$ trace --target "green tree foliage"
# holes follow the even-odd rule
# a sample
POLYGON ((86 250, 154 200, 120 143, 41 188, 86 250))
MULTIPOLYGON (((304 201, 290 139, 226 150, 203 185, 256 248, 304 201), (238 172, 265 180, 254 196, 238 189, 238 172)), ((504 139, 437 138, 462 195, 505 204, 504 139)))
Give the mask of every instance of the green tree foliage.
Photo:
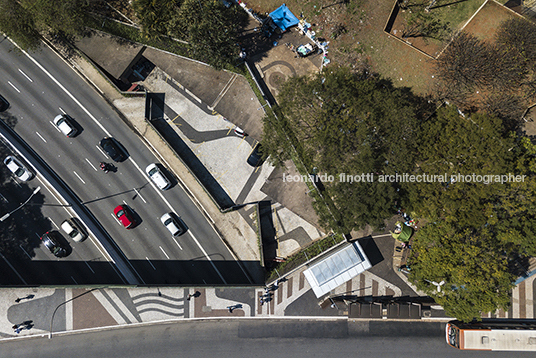
POLYGON ((521 60, 515 65, 522 66, 526 69, 527 73, 524 83, 528 97, 532 97, 536 96, 536 24, 523 18, 514 17, 510 19, 503 21, 500 25, 497 31, 497 42, 508 51, 517 54, 516 58, 521 60))
POLYGON ((151 38, 167 34, 167 25, 173 14, 177 12, 177 10, 180 6, 181 2, 180 0, 132 0, 132 6, 139 20, 139 24, 142 28, 142 31, 145 36, 151 38))
POLYGON ((364 174, 391 174, 412 170, 415 159, 415 143, 419 120, 427 108, 424 101, 406 89, 394 88, 389 81, 352 73, 346 68, 330 70, 312 77, 293 77, 283 85, 278 99, 281 113, 279 124, 265 119, 263 145, 267 154, 276 154, 279 159, 283 158, 281 144, 289 139, 293 142, 302 160, 311 173, 315 166, 320 174, 334 175, 335 181, 325 183, 325 194, 333 200, 337 212, 335 220, 330 214, 323 218, 337 231, 348 232, 368 224, 381 225, 384 219, 390 216, 395 200, 400 200, 400 195, 393 183, 339 182, 339 174, 347 174, 353 176, 364 174), (275 137, 267 138, 266 132, 275 137))
POLYGON ((509 292, 513 287, 514 276, 508 272, 508 260, 502 252, 502 247, 491 230, 486 228, 459 230, 444 222, 439 224, 428 225, 417 232, 413 246, 413 255, 410 262, 411 268, 410 280, 416 284, 417 288, 424 291, 436 300, 448 314, 464 321, 469 321, 481 317, 482 313, 493 312, 499 308, 507 310, 510 302, 509 292), (440 293, 432 282, 440 283, 444 281, 440 293))
POLYGON ((227 64, 233 64, 238 57, 241 48, 237 45, 240 27, 246 22, 247 14, 239 7, 235 6, 227 8, 218 0, 185 0, 176 13, 173 14, 167 25, 168 35, 187 41, 190 46, 190 52, 194 58, 204 61, 217 69, 222 69, 227 64))
POLYGON ((90 0, 21 0, 21 4, 31 15, 38 31, 51 31, 54 33, 62 33, 72 35, 80 33, 84 27, 84 15, 90 7, 90 0))
POLYGON ((454 106, 447 106, 439 109, 436 115, 423 124, 418 144, 419 158, 416 174, 439 175, 447 174, 448 182, 407 183, 405 187, 409 194, 412 209, 420 216, 428 218, 433 221, 443 220, 458 227, 479 227, 487 222, 487 218, 484 212, 484 205, 504 189, 504 185, 495 183, 491 184, 478 183, 472 178, 473 174, 488 175, 500 175, 516 172, 514 162, 514 153, 511 149, 517 146, 513 138, 502 134, 501 120, 483 113, 462 117, 454 106), (451 176, 459 175, 471 177, 471 182, 460 179, 450 181, 451 176))
POLYGON ((0 0, 0 30, 15 41, 22 49, 26 50, 36 48, 40 45, 40 38, 39 34, 36 30, 34 20, 29 12, 16 0, 0 0))

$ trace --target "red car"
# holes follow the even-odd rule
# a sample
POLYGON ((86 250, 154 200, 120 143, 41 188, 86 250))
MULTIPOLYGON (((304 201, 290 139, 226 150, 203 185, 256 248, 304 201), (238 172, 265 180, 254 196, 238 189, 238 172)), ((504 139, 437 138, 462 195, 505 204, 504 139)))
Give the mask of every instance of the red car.
POLYGON ((126 205, 119 205, 114 209, 114 213, 117 218, 123 225, 126 229, 129 229, 136 225, 136 222, 131 211, 130 210, 126 205))

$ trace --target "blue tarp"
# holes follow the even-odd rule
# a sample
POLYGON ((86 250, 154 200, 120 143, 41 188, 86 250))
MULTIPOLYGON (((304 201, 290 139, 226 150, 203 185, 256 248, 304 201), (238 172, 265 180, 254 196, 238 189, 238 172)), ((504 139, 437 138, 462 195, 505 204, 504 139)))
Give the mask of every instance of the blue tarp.
POLYGON ((298 18, 287 8, 285 4, 283 4, 277 9, 268 15, 270 16, 275 24, 284 32, 287 28, 298 24, 299 22, 298 18))

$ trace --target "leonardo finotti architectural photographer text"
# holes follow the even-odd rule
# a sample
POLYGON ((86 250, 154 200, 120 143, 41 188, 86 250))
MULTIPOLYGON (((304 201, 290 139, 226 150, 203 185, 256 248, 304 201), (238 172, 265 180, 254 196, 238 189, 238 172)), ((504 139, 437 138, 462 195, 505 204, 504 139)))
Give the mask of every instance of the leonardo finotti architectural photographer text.
POLYGON ((289 175, 283 174, 283 182, 333 182, 336 180, 349 183, 358 182, 365 182, 370 183, 375 182, 384 183, 389 182, 393 183, 397 182, 404 183, 445 183, 449 184, 460 183, 479 183, 488 184, 499 183, 501 184, 513 182, 524 182, 526 175, 515 175, 510 173, 501 175, 487 174, 482 175, 474 173, 470 174, 461 174, 461 173, 450 175, 446 173, 441 175, 421 174, 412 174, 406 173, 390 175, 368 173, 364 173, 353 175, 342 173, 337 176, 324 174, 316 176, 298 175, 289 175))

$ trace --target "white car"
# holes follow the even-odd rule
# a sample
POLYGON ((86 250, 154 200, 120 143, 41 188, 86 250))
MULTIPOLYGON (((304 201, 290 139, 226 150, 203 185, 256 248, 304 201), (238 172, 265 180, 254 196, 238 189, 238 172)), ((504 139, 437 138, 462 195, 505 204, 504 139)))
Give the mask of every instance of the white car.
POLYGON ((169 188, 171 185, 170 181, 166 177, 158 167, 156 164, 153 163, 146 167, 146 172, 149 177, 161 190, 165 190, 169 188))
POLYGON ((27 181, 31 179, 33 177, 33 173, 28 170, 24 165, 15 158, 11 156, 9 156, 5 158, 4 163, 11 172, 18 178, 23 181, 27 181))
POLYGON ((184 229, 171 214, 172 213, 165 213, 165 214, 161 216, 161 221, 163 224, 169 231, 173 236, 177 236, 182 234, 186 231, 184 229))
POLYGON ((77 242, 81 242, 87 238, 87 236, 80 227, 81 226, 77 223, 73 217, 72 219, 68 219, 64 221, 61 225, 62 230, 73 240, 77 242))
POLYGON ((68 137, 72 137, 76 135, 78 131, 77 130, 73 125, 68 116, 61 114, 54 118, 53 122, 56 126, 64 135, 68 137))

